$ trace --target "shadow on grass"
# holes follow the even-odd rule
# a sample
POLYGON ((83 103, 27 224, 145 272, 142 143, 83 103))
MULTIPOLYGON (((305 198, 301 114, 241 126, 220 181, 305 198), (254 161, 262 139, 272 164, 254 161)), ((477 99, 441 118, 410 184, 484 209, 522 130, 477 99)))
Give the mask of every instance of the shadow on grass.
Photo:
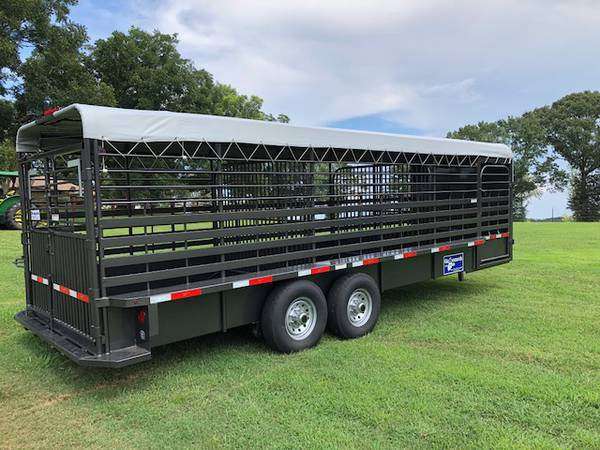
MULTIPOLYGON (((157 380, 192 368, 200 375, 205 371, 224 370, 233 365, 232 361, 243 360, 245 365, 255 366, 258 371, 266 359, 292 358, 296 355, 279 355, 268 349, 261 338, 253 337, 249 326, 229 330, 225 333, 216 333, 171 344, 153 349, 152 360, 121 369, 108 369, 80 367, 30 333, 20 333, 17 337, 17 342, 22 348, 23 352, 31 355, 31 361, 38 361, 40 373, 47 371, 55 372, 50 376, 59 377, 61 381, 69 385, 76 391, 104 397, 112 397, 142 386, 147 387, 157 380)), ((428 309, 437 310, 442 307, 462 302, 495 286, 482 280, 460 283, 455 280, 423 282, 384 292, 382 304, 382 317, 402 317, 404 321, 422 320, 428 309)))
POLYGON ((455 279, 443 279, 422 282, 409 285, 384 292, 382 299, 382 315, 389 311, 401 310, 406 315, 410 315, 421 310, 433 307, 442 307, 442 305, 451 305, 464 302, 465 300, 482 294, 496 287, 496 284, 482 279, 475 281, 468 280, 464 282, 459 282, 455 279))

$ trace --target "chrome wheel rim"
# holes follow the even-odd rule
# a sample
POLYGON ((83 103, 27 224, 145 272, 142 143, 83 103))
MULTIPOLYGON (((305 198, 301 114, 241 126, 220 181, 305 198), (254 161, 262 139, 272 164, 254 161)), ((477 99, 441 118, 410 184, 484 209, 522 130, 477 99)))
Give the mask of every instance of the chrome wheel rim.
POLYGON ((347 306, 347 317, 351 324, 356 327, 360 327, 367 323, 371 316, 373 303, 371 294, 366 289, 359 288, 351 293, 347 306))
POLYGON ((293 340, 304 340, 314 329, 316 324, 317 314, 316 306, 312 300, 306 297, 301 297, 294 300, 287 309, 285 318, 286 324, 286 332, 293 340))

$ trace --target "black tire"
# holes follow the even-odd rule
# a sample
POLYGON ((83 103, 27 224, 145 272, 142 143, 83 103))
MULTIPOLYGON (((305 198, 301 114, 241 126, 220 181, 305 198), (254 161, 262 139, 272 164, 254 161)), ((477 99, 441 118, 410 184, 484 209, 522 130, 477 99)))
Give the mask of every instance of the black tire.
POLYGON ((373 330, 378 320, 381 304, 381 296, 377 284, 373 278, 363 273, 346 274, 335 281, 329 292, 328 299, 328 329, 337 336, 344 339, 356 338, 365 335, 373 330), (353 302, 359 302, 353 311, 349 312, 349 302, 354 293, 353 302), (370 312, 365 308, 361 317, 361 307, 370 303, 370 312), (356 320, 351 321, 349 314, 356 320))
POLYGON ((22 212, 20 203, 16 203, 10 207, 7 211, 6 215, 6 219, 7 226, 11 229, 19 230, 22 229, 22 223, 17 220, 20 211, 22 212))
POLYGON ((327 304, 324 294, 316 284, 307 280, 297 280, 275 287, 264 304, 261 317, 261 330, 266 343, 273 349, 279 352, 286 353, 298 352, 316 345, 320 340, 324 332, 327 322, 327 304), (293 324, 297 324, 298 328, 292 332, 298 333, 294 338, 288 328, 294 328, 293 324), (294 308, 289 313, 294 315, 294 321, 289 321, 288 311, 294 304, 294 308), (301 322, 310 315, 312 321, 308 327, 308 320, 301 322), (305 312, 302 306, 303 301, 309 309, 305 312))

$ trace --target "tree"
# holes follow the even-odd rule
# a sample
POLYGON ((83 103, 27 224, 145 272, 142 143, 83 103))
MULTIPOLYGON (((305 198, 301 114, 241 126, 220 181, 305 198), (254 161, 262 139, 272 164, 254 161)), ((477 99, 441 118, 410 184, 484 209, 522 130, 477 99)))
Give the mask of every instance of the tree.
POLYGON ((16 166, 16 155, 13 143, 9 136, 12 132, 14 127, 14 120, 15 112, 13 103, 10 101, 0 99, 0 170, 15 170, 16 166))
POLYGON ((24 46, 31 46, 36 50, 46 47, 52 31, 68 22, 69 7, 76 4, 78 0, 1 0, 0 5, 0 96, 6 95, 8 91, 7 82, 13 79, 21 64, 20 51, 24 46))
POLYGON ((151 34, 132 26, 128 34, 115 31, 106 39, 97 40, 91 50, 89 62, 97 77, 111 86, 115 93, 118 107, 127 108, 158 110, 175 109, 181 98, 201 90, 203 85, 212 83, 210 76, 203 77, 200 73, 192 75, 192 67, 190 62, 182 58, 176 48, 177 40, 175 35, 163 34, 156 31, 151 34), (188 91, 188 87, 192 88, 192 92, 188 91))
POLYGON ((543 186, 550 186, 556 189, 562 189, 566 182, 565 174, 559 167, 554 156, 547 151, 544 129, 538 116, 530 114, 526 114, 520 117, 513 117, 495 122, 480 122, 475 125, 468 125, 447 134, 448 138, 497 143, 502 143, 511 147, 513 154, 513 170, 514 176, 512 205, 514 219, 522 220, 526 218, 528 200, 533 196, 537 195, 543 186))
POLYGON ((572 169, 571 186, 569 205, 577 221, 588 221, 600 219, 600 92, 585 91, 568 95, 555 102, 550 106, 538 109, 534 113, 540 117, 544 125, 547 139, 554 151, 568 163, 572 169))
POLYGON ((263 101, 260 97, 240 95, 233 87, 215 82, 211 74, 204 70, 196 69, 190 61, 182 57, 177 49, 177 36, 156 31, 149 33, 138 28, 133 27, 126 33, 114 31, 108 38, 99 40, 91 47, 87 65, 97 78, 108 84, 114 91, 118 106, 126 108, 191 112, 287 122, 289 118, 284 115, 274 116, 261 111, 263 101))
POLYGON ((14 103, 8 100, 0 99, 0 142, 9 136, 12 131, 13 126, 15 118, 15 114, 14 103))
POLYGON ((21 123, 31 118, 40 116, 47 107, 58 107, 80 102, 101 105, 112 106, 116 103, 113 89, 107 84, 102 81, 97 80, 84 64, 86 56, 81 50, 87 41, 87 34, 83 25, 69 24, 63 27, 53 29, 49 35, 46 47, 34 50, 29 58, 20 66, 18 73, 22 80, 22 85, 15 88, 17 116, 21 123))

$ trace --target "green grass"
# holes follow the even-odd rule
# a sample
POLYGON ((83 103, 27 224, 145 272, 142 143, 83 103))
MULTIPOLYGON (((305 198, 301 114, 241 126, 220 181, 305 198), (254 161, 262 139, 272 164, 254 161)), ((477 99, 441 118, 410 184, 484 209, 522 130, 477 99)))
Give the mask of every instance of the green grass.
POLYGON ((463 284, 453 277, 386 292, 379 325, 371 335, 355 341, 341 341, 327 336, 316 349, 293 355, 273 354, 244 329, 167 346, 156 350, 152 361, 118 371, 89 370, 74 365, 18 326, 12 317, 24 304, 22 271, 10 263, 20 253, 18 233, 0 231, 0 447, 36 447, 243 448, 268 447, 291 448, 486 448, 495 447, 600 448, 600 224, 516 224, 514 263, 468 275, 463 284))

